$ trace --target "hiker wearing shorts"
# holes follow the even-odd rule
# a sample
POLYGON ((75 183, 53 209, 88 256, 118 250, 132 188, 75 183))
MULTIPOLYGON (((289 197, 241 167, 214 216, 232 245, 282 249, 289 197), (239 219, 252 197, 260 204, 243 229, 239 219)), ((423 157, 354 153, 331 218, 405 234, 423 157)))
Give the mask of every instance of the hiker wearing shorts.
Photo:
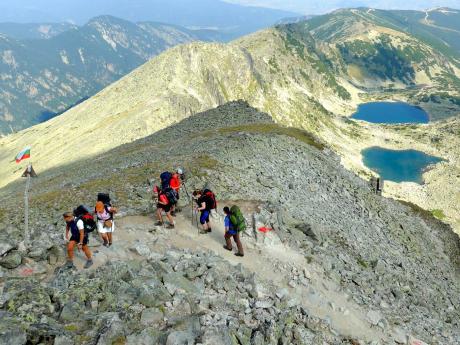
POLYGON ((238 252, 234 254, 237 256, 243 257, 244 255, 243 247, 241 242, 239 233, 235 228, 230 219, 231 212, 230 211, 229 207, 224 207, 223 211, 224 211, 225 216, 224 223, 225 229, 225 233, 224 237, 227 244, 223 246, 225 250, 232 251, 233 249, 231 239, 233 236, 233 239, 237 247, 238 251, 238 252))
POLYGON ((117 209, 113 207, 106 205, 101 201, 98 201, 95 206, 95 210, 97 218, 97 224, 96 222, 97 229, 103 241, 103 245, 106 247, 111 247, 113 239, 112 235, 114 231, 115 227, 113 216, 117 211, 117 209))
POLYGON ((89 234, 85 233, 83 220, 75 218, 72 212, 67 212, 62 215, 66 223, 66 231, 65 238, 69 241, 67 245, 67 252, 68 256, 67 261, 67 267, 75 267, 73 263, 75 245, 78 249, 78 251, 83 250, 87 259, 84 268, 86 269, 93 265, 92 254, 88 246, 88 235, 89 234))
POLYGON ((200 211, 200 223, 202 226, 202 231, 199 233, 204 234, 209 233, 212 231, 210 221, 210 214, 211 212, 210 203, 206 196, 205 196, 201 190, 197 190, 193 192, 193 195, 195 199, 197 204, 196 211, 200 211))
POLYGON ((165 212, 167 218, 169 222, 169 224, 167 228, 171 229, 175 228, 175 224, 173 218, 171 214, 171 206, 172 206, 167 197, 165 193, 157 186, 155 186, 153 191, 157 198, 157 208, 156 212, 157 218, 157 222, 155 225, 159 226, 163 225, 163 219, 162 212, 165 212))

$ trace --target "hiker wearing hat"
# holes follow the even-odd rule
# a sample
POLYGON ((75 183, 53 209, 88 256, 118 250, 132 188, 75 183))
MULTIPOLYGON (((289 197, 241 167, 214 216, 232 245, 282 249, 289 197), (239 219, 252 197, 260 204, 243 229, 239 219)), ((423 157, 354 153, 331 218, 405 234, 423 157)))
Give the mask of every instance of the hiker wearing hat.
POLYGON ((103 241, 103 246, 109 247, 113 244, 113 239, 112 235, 115 227, 114 223, 113 214, 117 213, 117 209, 109 205, 105 205, 102 201, 98 201, 95 206, 95 211, 97 218, 97 229, 103 241))
POLYGON ((88 246, 88 233, 85 232, 85 228, 83 220, 76 218, 72 212, 67 212, 62 215, 66 223, 66 230, 65 237, 68 241, 67 248, 67 267, 75 267, 73 263, 74 255, 74 250, 76 246, 80 252, 82 249, 87 259, 87 261, 84 267, 86 269, 93 265, 92 254, 88 246))
POLYGON ((171 214, 171 208, 172 204, 169 200, 167 196, 160 187, 156 186, 155 186, 153 190, 154 196, 156 196, 157 202, 157 208, 156 212, 157 218, 157 222, 155 225, 159 226, 163 225, 163 217, 162 212, 164 211, 169 222, 168 228, 171 229, 175 228, 175 224, 173 218, 171 214))
MULTIPOLYGON (((224 223, 225 229, 225 239, 226 243, 223 247, 227 250, 232 252, 233 248, 231 240, 232 236, 234 241, 237 246, 238 252, 234 254, 237 256, 243 257, 244 255, 243 247, 240 238, 240 231, 238 231, 238 224, 233 224, 232 219, 232 213, 229 207, 224 207, 223 211, 225 215, 224 223)), ((238 223, 238 220, 233 222, 238 223)))

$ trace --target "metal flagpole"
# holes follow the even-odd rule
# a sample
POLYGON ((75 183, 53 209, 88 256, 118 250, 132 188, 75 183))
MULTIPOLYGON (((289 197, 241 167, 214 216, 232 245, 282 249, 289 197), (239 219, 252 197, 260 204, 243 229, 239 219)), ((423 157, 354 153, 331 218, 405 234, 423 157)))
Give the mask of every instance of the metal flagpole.
POLYGON ((26 249, 30 242, 29 221, 29 194, 31 182, 31 178, 33 177, 37 177, 37 176, 32 166, 32 164, 29 164, 24 172, 22 176, 26 178, 26 185, 24 195, 24 222, 25 226, 24 233, 24 244, 26 249))
POLYGON ((24 206, 25 213, 24 217, 25 221, 25 245, 27 248, 30 242, 29 223, 29 191, 31 180, 30 169, 31 171, 31 165, 29 165, 27 169, 28 172, 27 177, 25 190, 24 197, 24 202, 25 208, 24 206))

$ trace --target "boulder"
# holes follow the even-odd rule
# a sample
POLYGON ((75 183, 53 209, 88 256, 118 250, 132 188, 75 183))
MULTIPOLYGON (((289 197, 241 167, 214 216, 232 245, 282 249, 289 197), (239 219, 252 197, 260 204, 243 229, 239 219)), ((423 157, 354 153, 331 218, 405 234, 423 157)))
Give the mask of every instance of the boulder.
POLYGON ((16 248, 15 247, 12 242, 9 241, 4 239, 1 239, 0 242, 0 257, 6 254, 12 250, 16 248))
POLYGON ((149 326, 147 325, 157 324, 163 321, 164 315, 162 311, 160 309, 156 308, 148 308, 144 310, 143 311, 141 315, 141 321, 142 325, 144 325, 149 326))
POLYGON ((233 345, 233 342, 228 329, 227 327, 216 328, 214 327, 206 329, 202 337, 201 342, 204 345, 217 345, 215 344, 224 345, 233 345))
POLYGON ((0 266, 1 266, 8 269, 13 269, 17 267, 21 264, 22 260, 22 258, 21 254, 17 251, 12 251, 10 252, 0 259, 0 266))

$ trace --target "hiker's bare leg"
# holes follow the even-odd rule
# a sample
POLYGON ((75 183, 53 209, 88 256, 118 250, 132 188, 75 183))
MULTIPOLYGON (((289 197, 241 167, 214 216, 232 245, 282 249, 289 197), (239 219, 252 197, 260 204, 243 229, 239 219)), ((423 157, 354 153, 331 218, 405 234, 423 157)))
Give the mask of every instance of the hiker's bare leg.
POLYGON ((232 249, 233 248, 231 240, 231 235, 227 235, 227 233, 225 236, 226 246, 228 249, 232 249))
POLYGON ((82 248, 82 249, 86 256, 89 261, 92 257, 92 254, 88 246, 87 245, 83 245, 82 248))
POLYGON ((162 214, 162 210, 161 208, 157 208, 157 213, 156 211, 157 215, 157 220, 160 222, 162 222, 162 216, 161 212, 162 214))
POLYGON ((174 223, 173 216, 172 218, 171 212, 167 212, 166 215, 167 218, 170 224, 173 225, 174 223))
POLYGON ((101 236, 104 243, 107 243, 108 241, 108 237, 107 233, 101 233, 101 236))
POLYGON ((76 243, 75 241, 70 241, 67 246, 68 261, 73 261, 74 255, 74 250, 76 243))
POLYGON ((112 241, 112 232, 110 232, 108 233, 107 234, 108 241, 111 245, 112 241))
POLYGON ((238 251, 240 254, 244 254, 243 247, 240 239, 240 235, 238 232, 235 236, 234 234, 234 240, 237 246, 238 250, 238 251))

